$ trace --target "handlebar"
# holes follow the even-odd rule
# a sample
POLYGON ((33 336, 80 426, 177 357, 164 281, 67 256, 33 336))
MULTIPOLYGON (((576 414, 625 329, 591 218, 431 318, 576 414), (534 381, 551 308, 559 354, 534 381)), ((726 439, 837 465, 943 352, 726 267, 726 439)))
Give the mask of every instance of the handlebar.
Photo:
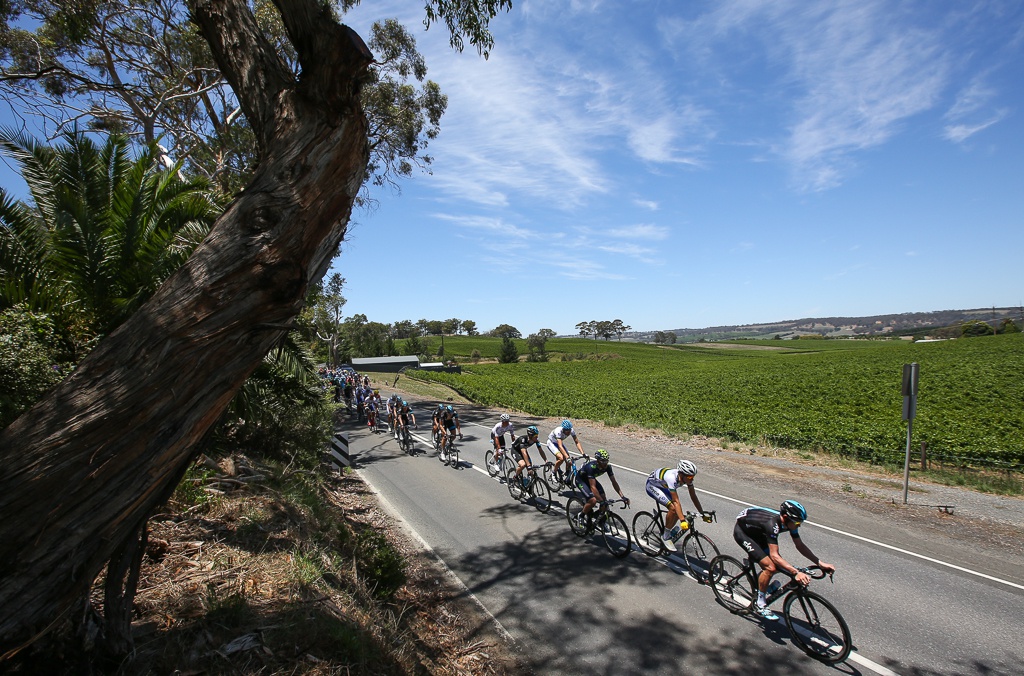
POLYGON ((797 570, 806 574, 812 579, 824 579, 827 575, 834 584, 834 573, 829 573, 825 571, 817 565, 810 566, 799 568, 797 570))

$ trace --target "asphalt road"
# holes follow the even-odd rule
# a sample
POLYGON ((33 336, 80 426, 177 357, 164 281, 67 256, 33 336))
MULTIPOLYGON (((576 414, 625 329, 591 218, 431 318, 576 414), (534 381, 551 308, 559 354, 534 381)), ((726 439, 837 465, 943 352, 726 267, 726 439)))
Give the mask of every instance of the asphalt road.
MULTIPOLYGON (((614 559, 598 540, 573 537, 559 507, 542 516, 532 506, 512 501, 504 485, 482 471, 491 417, 477 419, 463 408, 462 466, 457 470, 441 465, 425 442, 430 430, 421 419, 417 457, 406 456, 389 434, 373 434, 353 424, 348 429, 357 470, 434 551, 520 644, 538 674, 591 674, 810 674, 838 672, 857 674, 1007 674, 1024 672, 1024 652, 1018 636, 1024 624, 1024 574, 1021 566, 997 557, 979 567, 969 546, 888 530, 871 516, 837 504, 808 504, 813 519, 800 529, 805 541, 824 559, 840 566, 834 582, 816 580, 810 587, 830 600, 843 614, 852 631, 855 650, 848 663, 832 668, 811 660, 792 643, 785 623, 732 615, 717 603, 710 588, 696 583, 677 557, 650 559, 636 550, 626 559, 614 559), (981 572, 992 580, 922 558, 916 554, 981 572)), ((775 491, 703 471, 697 481, 704 508, 718 511, 720 522, 701 526, 724 553, 742 554, 731 536, 733 519, 744 504, 777 504, 775 491)), ((633 509, 619 512, 629 524, 635 512, 652 504, 642 488, 651 461, 622 450, 612 460, 624 493, 633 499, 633 509)), ((781 541, 784 557, 800 566, 801 557, 785 538, 781 541)))

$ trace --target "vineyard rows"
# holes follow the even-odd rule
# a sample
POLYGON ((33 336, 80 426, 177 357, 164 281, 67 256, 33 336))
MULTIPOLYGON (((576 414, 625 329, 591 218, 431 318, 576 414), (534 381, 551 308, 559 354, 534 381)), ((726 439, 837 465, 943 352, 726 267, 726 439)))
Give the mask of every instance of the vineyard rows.
MULTIPOLYGON (((865 455, 881 461, 902 452, 906 438, 900 387, 903 363, 918 362, 921 370, 917 417, 914 426, 914 446, 924 441, 934 455, 965 461, 1024 466, 1024 335, 1012 334, 932 343, 901 341, 786 341, 780 350, 750 349, 754 346, 778 347, 781 341, 754 341, 733 347, 674 346, 670 347, 577 339, 552 339, 548 344, 552 362, 507 364, 465 364, 462 374, 429 373, 421 376, 447 384, 474 402, 547 416, 563 416, 604 421, 613 425, 633 423, 675 434, 698 434, 751 443, 865 455), (602 352, 610 359, 560 361, 562 353, 579 357, 602 352)), ((446 340, 449 356, 477 350, 485 357, 498 354, 499 339, 455 337, 446 340)))

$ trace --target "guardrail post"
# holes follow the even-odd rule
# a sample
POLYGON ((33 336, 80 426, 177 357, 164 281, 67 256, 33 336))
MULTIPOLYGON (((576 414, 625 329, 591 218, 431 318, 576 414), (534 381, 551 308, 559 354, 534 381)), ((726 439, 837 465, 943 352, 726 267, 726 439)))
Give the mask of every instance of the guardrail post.
POLYGON ((921 455, 920 453, 921 470, 927 470, 926 442, 922 442, 921 445, 921 455))

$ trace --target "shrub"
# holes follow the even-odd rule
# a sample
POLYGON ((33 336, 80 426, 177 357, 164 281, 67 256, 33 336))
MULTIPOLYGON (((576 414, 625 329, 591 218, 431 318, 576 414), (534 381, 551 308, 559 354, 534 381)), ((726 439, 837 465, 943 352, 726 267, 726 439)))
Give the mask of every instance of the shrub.
POLYGON ((70 363, 64 361, 63 350, 59 348, 54 324, 47 315, 28 312, 21 308, 11 308, 0 312, 0 429, 5 427, 42 397, 46 391, 59 382, 70 369, 70 363))

